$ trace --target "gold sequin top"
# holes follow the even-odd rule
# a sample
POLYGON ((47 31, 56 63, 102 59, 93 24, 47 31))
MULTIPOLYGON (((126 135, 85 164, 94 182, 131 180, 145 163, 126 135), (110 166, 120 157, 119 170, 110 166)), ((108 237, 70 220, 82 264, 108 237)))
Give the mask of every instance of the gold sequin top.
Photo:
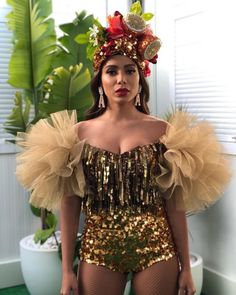
POLYGON ((172 118, 171 123, 167 128, 166 133, 153 143, 137 147, 120 155, 109 152, 89 145, 87 141, 79 139, 76 128, 77 114, 75 110, 71 111, 65 110, 51 114, 49 118, 39 120, 35 125, 31 126, 26 133, 18 133, 16 139, 19 146, 23 147, 23 151, 17 154, 17 160, 16 175, 23 186, 31 191, 30 201, 34 206, 46 208, 50 210, 60 207, 60 202, 63 197, 71 195, 76 195, 82 198, 83 210, 98 210, 102 209, 112 210, 117 207, 126 206, 135 207, 139 210, 144 210, 146 206, 155 205, 159 196, 167 198, 175 198, 176 208, 191 214, 202 210, 214 203, 221 195, 230 178, 231 170, 211 125, 205 121, 200 121, 194 116, 184 112, 177 112, 172 118))
POLYGON ((83 210, 95 213, 105 209, 109 211, 125 207, 130 207, 135 208, 139 211, 146 211, 149 206, 157 207, 160 194, 159 188, 154 179, 162 173, 158 164, 162 159, 164 145, 158 142, 136 147, 129 151, 119 154, 98 148, 86 143, 84 152, 83 165, 86 183, 86 192, 82 202, 83 206, 83 210))

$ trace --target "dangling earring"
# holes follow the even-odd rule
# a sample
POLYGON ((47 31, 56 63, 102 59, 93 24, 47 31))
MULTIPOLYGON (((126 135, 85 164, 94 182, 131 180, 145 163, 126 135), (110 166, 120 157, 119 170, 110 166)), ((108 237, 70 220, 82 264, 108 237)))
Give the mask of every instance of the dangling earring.
POLYGON ((105 108, 105 104, 104 100, 103 91, 102 87, 98 87, 98 91, 100 95, 98 107, 101 108, 105 108))
POLYGON ((139 90, 136 96, 135 101, 135 106, 141 106, 140 95, 142 88, 142 87, 140 84, 139 90))

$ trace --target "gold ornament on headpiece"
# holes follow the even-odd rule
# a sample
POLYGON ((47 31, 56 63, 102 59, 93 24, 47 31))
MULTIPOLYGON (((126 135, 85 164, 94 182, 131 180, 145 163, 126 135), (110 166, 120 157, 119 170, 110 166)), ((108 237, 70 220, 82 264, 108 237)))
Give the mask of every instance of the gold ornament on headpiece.
MULTIPOLYGON (((133 3, 130 9, 130 12, 124 17, 120 12, 116 11, 113 16, 108 16, 108 20, 109 26, 106 28, 102 27, 100 23, 96 20, 95 23, 88 33, 88 45, 87 52, 89 52, 88 58, 93 59, 93 66, 95 71, 99 70, 102 63, 111 56, 118 54, 125 55, 135 62, 143 72, 145 77, 150 75, 149 62, 156 64, 158 56, 157 53, 161 46, 161 42, 159 38, 154 35, 149 25, 145 23, 154 16, 150 13, 142 13, 142 8, 139 1, 133 3)), ((80 42, 80 36, 83 43, 84 43, 84 35, 78 35, 76 39, 79 44, 80 42)))

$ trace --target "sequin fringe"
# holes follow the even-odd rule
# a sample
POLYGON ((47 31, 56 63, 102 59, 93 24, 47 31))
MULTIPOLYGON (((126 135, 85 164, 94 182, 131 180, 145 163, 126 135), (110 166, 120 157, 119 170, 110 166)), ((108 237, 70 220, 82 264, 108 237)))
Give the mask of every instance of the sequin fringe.
POLYGON ((87 181, 87 190, 84 200, 83 198, 82 210, 88 213, 93 212, 98 212, 105 209, 109 212, 113 211, 117 208, 134 207, 140 212, 144 212, 147 205, 158 205, 158 200, 160 197, 160 193, 158 188, 155 184, 154 177, 160 173, 160 172, 158 163, 162 154, 161 150, 162 146, 158 143, 154 143, 143 146, 140 146, 122 154, 117 154, 91 146, 88 143, 85 148, 85 153, 87 157, 83 159, 85 178, 87 181))

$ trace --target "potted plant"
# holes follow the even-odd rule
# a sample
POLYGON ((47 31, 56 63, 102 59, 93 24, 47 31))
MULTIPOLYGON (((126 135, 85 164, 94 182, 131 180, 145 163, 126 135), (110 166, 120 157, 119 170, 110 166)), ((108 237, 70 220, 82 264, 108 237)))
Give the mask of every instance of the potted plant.
MULTIPOLYGON (((26 0, 22 1, 8 0, 8 4, 13 8, 8 17, 9 28, 13 31, 13 42, 14 46, 9 65, 9 84, 16 88, 22 90, 16 92, 14 101, 15 105, 5 124, 5 130, 15 136, 18 132, 25 132, 28 126, 36 123, 39 119, 48 117, 51 113, 66 109, 78 109, 78 121, 83 119, 83 111, 90 106, 92 99, 89 87, 92 69, 91 62, 87 60, 84 45, 79 45, 73 40, 77 35, 87 32, 93 21, 93 16, 86 16, 85 11, 78 14, 73 22, 61 25, 60 29, 64 32, 64 36, 58 39, 55 33, 54 20, 49 17, 52 10, 51 0, 26 0)), ((31 206, 32 212, 37 216, 41 217, 41 229, 34 234, 24 238, 20 242, 21 262, 24 279, 27 287, 32 295, 41 294, 47 295, 59 294, 61 265, 58 253, 60 246, 60 233, 56 232, 57 220, 55 215, 43 208, 35 208, 31 206), (46 277, 50 278, 49 285, 46 285, 46 277)))

